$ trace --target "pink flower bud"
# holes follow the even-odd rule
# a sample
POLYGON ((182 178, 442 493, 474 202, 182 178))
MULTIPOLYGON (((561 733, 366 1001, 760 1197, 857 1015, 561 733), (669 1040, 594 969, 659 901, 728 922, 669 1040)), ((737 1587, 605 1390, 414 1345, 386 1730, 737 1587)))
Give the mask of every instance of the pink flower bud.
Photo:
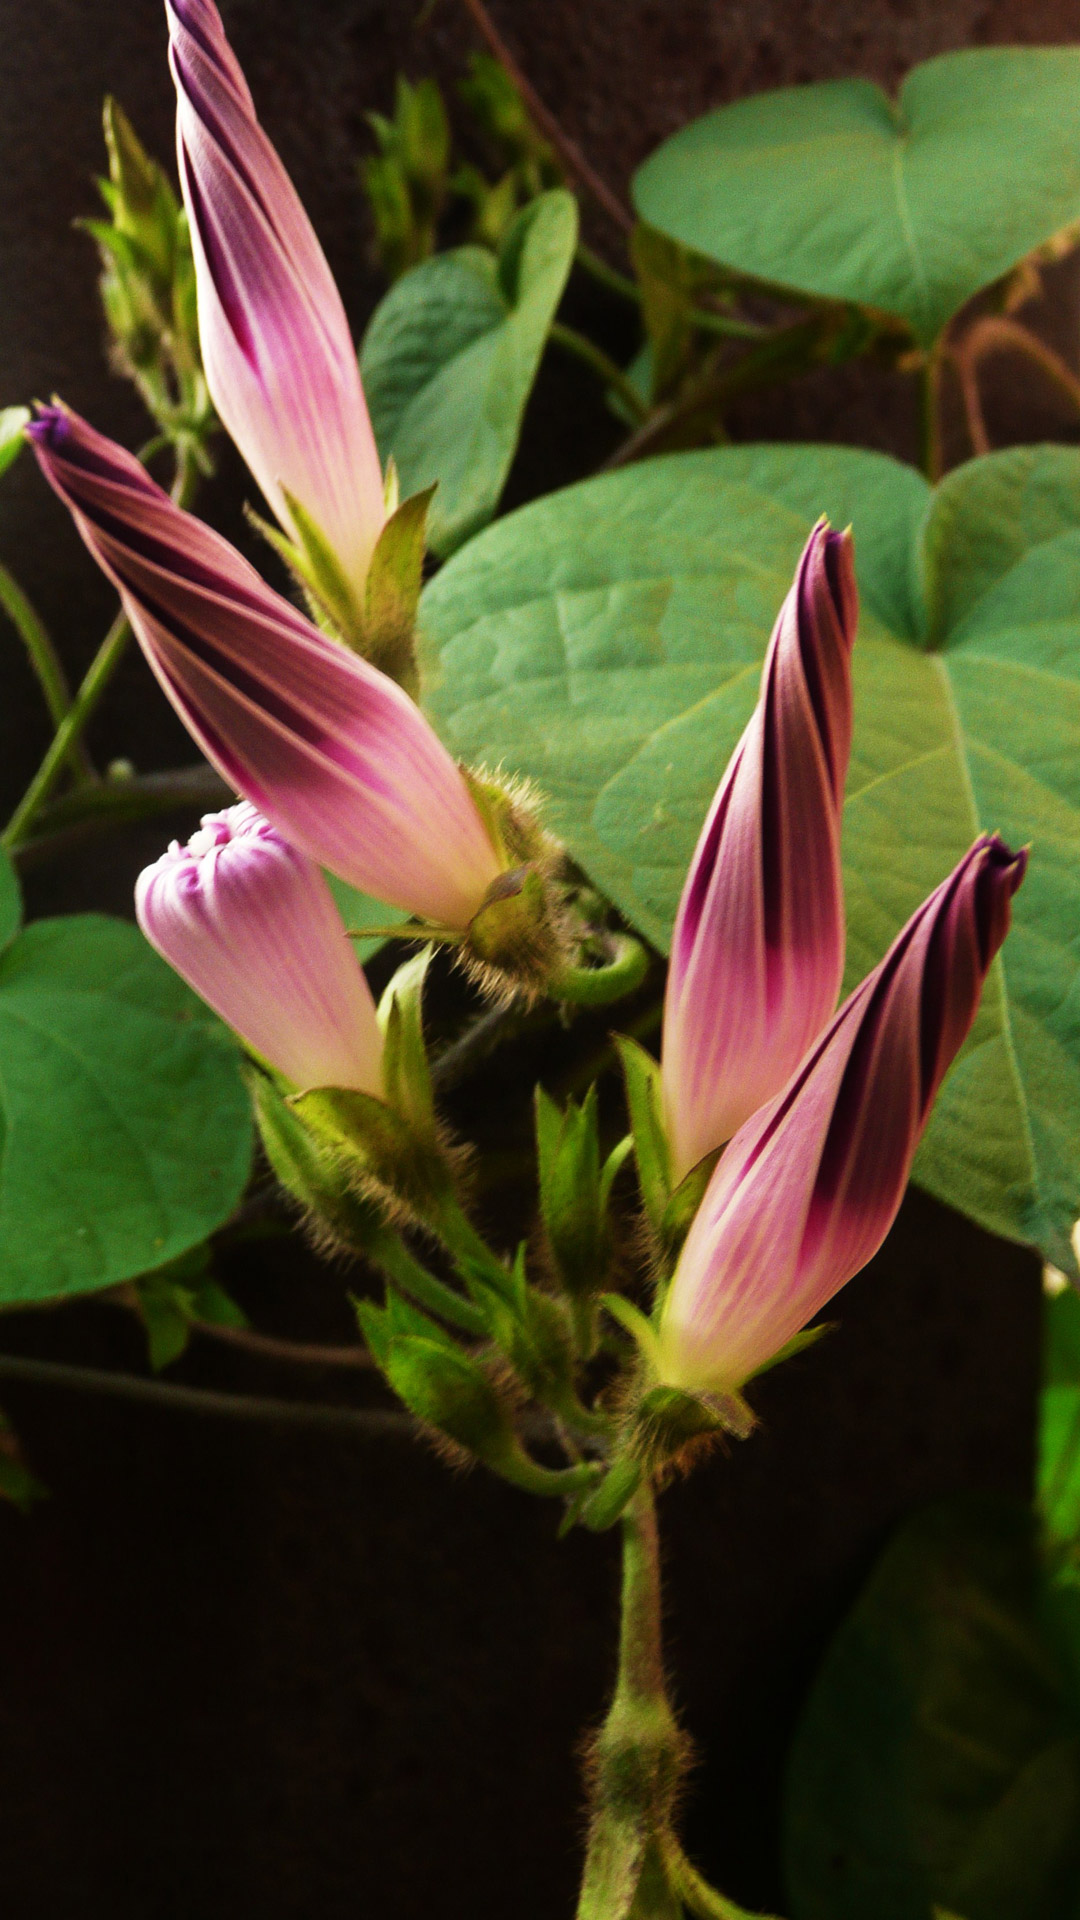
POLYGON ((843 970, 844 918, 839 853, 841 810, 852 732, 850 657, 858 617, 850 538, 820 523, 811 534, 766 653, 758 705, 727 767, 695 851, 676 918, 665 1004, 661 1057, 664 1103, 676 1179, 717 1148, 785 1082, 835 1007, 843 970))
POLYGON ((973 1021, 985 975, 1009 928, 1011 898, 1023 877, 1027 854, 1013 855, 997 836, 982 836, 905 926, 880 964, 846 1001, 783 1090, 747 1122, 730 1142, 711 1179, 684 1245, 661 1315, 662 1379, 688 1390, 734 1391, 778 1352, 875 1253, 895 1218, 937 1088, 973 1021))
POLYGON ((177 132, 179 173, 190 226, 196 270, 199 331, 207 383, 217 411, 282 525, 296 538, 285 497, 287 489, 319 527, 347 578, 360 589, 385 516, 382 475, 347 319, 326 259, 290 180, 255 116, 253 101, 212 0, 167 0, 171 66, 178 97, 177 132))
POLYGON ((382 1096, 382 1043, 373 1000, 324 876, 312 862, 287 844, 255 808, 245 803, 206 817, 185 848, 175 842, 136 882, 136 911, 144 935, 164 958, 253 1050, 300 1088, 336 1086, 382 1096))
POLYGON ((116 586, 148 661, 185 724, 226 781, 255 805, 293 845, 361 890, 427 920, 464 929, 500 870, 494 847, 460 771, 414 703, 385 675, 317 630, 296 608, 276 594, 223 538, 175 505, 132 456, 64 408, 42 408, 28 430, 45 476, 72 512, 86 545, 116 586))

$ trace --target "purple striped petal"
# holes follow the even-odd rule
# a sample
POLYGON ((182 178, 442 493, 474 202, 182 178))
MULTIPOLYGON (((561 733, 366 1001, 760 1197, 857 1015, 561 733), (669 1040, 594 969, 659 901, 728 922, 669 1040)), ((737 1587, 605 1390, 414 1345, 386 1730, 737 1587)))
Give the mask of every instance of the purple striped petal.
POLYGON ((273 592, 222 537, 174 505, 132 456, 61 407, 42 408, 29 431, 46 478, 72 511, 85 543, 116 586, 152 669, 196 740, 217 769, 298 848, 355 886, 418 917, 457 928, 465 928, 500 869, 495 850, 458 767, 412 701, 385 675, 317 630, 298 610, 273 592))
POLYGON ((1008 930, 1011 898, 1023 878, 1027 854, 1013 855, 997 836, 982 836, 903 929, 880 964, 850 996, 782 1092, 740 1129, 721 1158, 690 1229, 662 1313, 660 1333, 664 1380, 691 1390, 735 1390, 783 1347, 874 1254, 895 1218, 936 1091, 975 1016, 984 977, 1008 930))
POLYGON ((277 154, 256 120, 252 99, 211 0, 168 0, 170 63, 176 85, 178 164, 196 264, 199 332, 207 382, 214 405, 280 522, 295 537, 283 489, 294 496, 323 532, 348 579, 360 590, 385 516, 382 473, 359 376, 357 357, 341 299, 317 238, 277 154))
POLYGON ((163 957, 256 1053, 300 1088, 332 1086, 356 1089, 382 1098, 382 1041, 372 997, 325 879, 316 865, 289 845, 251 805, 245 803, 206 817, 185 848, 176 843, 138 878, 136 913, 145 936, 163 957))
POLYGON ((677 1179, 719 1146, 785 1082, 835 1008, 844 960, 844 916, 839 854, 841 812, 852 730, 850 658, 858 614, 850 535, 833 532, 822 521, 809 539, 766 653, 758 705, 727 768, 694 853, 676 920, 666 995, 661 1059, 665 1111, 677 1179))

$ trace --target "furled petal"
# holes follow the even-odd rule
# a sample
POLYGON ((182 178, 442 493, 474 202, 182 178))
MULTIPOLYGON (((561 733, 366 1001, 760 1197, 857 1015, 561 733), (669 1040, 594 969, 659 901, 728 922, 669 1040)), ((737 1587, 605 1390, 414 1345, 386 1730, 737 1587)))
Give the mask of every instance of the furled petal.
POLYGON ((179 510, 132 456, 63 408, 48 407, 29 428, 43 472, 71 510, 87 546, 117 587, 150 665, 198 743, 221 774, 302 851, 360 889, 427 920, 464 929, 500 869, 495 850, 461 773, 413 702, 386 676, 324 635, 268 586, 228 543, 197 519, 179 510))
POLYGON ((382 1097, 382 1041, 372 997, 326 881, 317 866, 289 845, 251 805, 245 803, 206 817, 185 848, 176 843, 139 878, 136 890, 137 919, 148 940, 190 985, 257 1053, 299 1087, 343 1086, 382 1097))
POLYGON ((177 90, 178 163, 196 265, 199 331, 207 381, 215 406, 279 520, 295 538, 284 490, 292 494, 320 528, 349 580, 360 589, 385 515, 382 475, 347 319, 328 264, 295 190, 255 115, 251 96, 212 0, 167 0, 171 66, 177 90))
POLYGON ((1013 855, 996 836, 983 836, 907 923, 878 967, 847 1000, 785 1088, 735 1134, 713 1175, 685 1243, 663 1310, 660 1331, 664 1379, 689 1390, 736 1388, 775 1355, 877 1251, 895 1217, 937 1088, 974 1018, 984 977, 1008 930, 1011 898, 1024 875, 1026 854, 1013 855))
POLYGON ((821 523, 813 530, 778 618, 765 659, 758 704, 727 768, 694 853, 676 920, 664 1011, 662 1077, 666 1118, 677 1179, 725 1141, 787 1079, 834 1009, 843 971, 844 921, 839 856, 840 822, 852 727, 850 656, 858 617, 850 538, 821 523))

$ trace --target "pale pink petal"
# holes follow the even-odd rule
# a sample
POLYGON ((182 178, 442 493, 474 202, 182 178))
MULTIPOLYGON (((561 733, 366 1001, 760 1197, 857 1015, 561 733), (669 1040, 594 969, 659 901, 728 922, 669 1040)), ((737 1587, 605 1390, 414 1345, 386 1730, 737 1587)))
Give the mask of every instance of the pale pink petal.
POLYGON ((382 1098, 382 1041, 372 997, 325 879, 315 864, 287 844, 250 804, 208 816, 185 848, 176 843, 138 879, 136 891, 137 917, 145 935, 166 960, 256 1053, 300 1088, 332 1086, 356 1089, 382 1098))
POLYGON ((177 90, 178 164, 196 264, 200 340, 208 386, 215 405, 280 522, 295 534, 283 489, 292 494, 318 524, 355 588, 362 589, 371 553, 385 518, 382 475, 346 315, 324 254, 285 170, 255 116, 252 100, 211 0, 168 0, 170 62, 177 90))
POLYGON ((997 837, 981 837, 903 929, 883 960, 841 1008, 784 1089, 738 1130, 715 1170, 682 1251, 661 1317, 665 1380, 687 1388, 735 1389, 779 1351, 875 1253, 895 1218, 937 1088, 973 1021, 986 972, 1008 929, 1011 898, 1024 875, 1026 855, 1012 855, 997 837))

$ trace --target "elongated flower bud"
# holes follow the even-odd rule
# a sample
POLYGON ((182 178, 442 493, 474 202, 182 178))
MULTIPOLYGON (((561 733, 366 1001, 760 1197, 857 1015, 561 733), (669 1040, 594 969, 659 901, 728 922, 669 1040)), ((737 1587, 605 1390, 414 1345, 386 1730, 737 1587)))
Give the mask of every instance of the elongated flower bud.
POLYGON ((1008 930, 1011 898, 1024 875, 1026 854, 1013 855, 998 837, 982 836, 905 926, 880 964, 849 997, 781 1093, 740 1129, 719 1161, 686 1240, 661 1316, 662 1380, 690 1391, 733 1391, 776 1354, 875 1253, 895 1218, 937 1088, 973 1021, 985 975, 1008 930))
POLYGON ((695 851, 676 918, 666 996, 661 1059, 665 1114, 677 1180, 715 1149, 783 1085, 835 1007, 843 970, 844 920, 839 854, 840 822, 852 727, 850 658, 858 613, 850 534, 833 533, 823 521, 813 530, 767 650, 757 707, 728 765, 695 851))
POLYGON ((196 265, 199 328, 206 378, 215 406, 280 522, 297 539, 285 496, 288 491, 318 526, 350 583, 362 587, 373 547, 385 520, 383 481, 347 319, 326 259, 287 173, 257 120, 250 93, 212 0, 167 0, 171 66, 178 97, 177 132, 179 170, 196 265))
POLYGON ((500 870, 495 850, 461 773, 413 702, 385 675, 320 633, 298 610, 272 591, 222 537, 174 505, 132 456, 63 408, 44 407, 28 430, 46 478, 70 508, 88 548, 117 587, 148 661, 185 724, 223 777, 307 855, 376 898, 433 922, 464 929, 500 870))
POLYGON ((300 1088, 344 1087, 382 1097, 382 1041, 372 997, 324 876, 312 862, 287 844, 255 808, 246 803, 206 816, 186 847, 174 842, 159 860, 141 874, 136 887, 136 914, 146 938, 211 1007, 265 1060, 300 1088))

